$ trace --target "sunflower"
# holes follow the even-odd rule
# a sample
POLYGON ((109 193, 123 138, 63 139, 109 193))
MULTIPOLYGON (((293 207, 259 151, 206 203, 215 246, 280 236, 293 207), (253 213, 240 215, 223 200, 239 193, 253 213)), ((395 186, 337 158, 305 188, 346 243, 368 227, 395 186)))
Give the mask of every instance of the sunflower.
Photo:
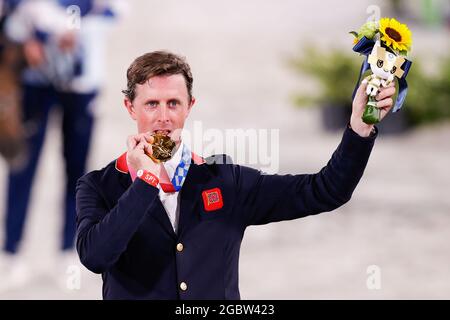
POLYGON ((379 30, 381 34, 381 39, 387 46, 392 48, 401 52, 406 52, 410 50, 412 41, 411 32, 405 24, 402 24, 393 18, 381 18, 379 24, 379 30))

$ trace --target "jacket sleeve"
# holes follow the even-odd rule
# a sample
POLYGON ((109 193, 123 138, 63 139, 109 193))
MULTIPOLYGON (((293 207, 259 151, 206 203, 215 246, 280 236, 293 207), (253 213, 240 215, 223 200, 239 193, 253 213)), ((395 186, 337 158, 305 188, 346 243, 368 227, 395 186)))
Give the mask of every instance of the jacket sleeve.
POLYGON ((361 137, 348 127, 344 133, 340 144, 325 167, 315 174, 281 175, 269 175, 248 167, 238 166, 233 167, 234 180, 237 185, 238 202, 240 206, 245 225, 257 225, 286 220, 290 220, 333 210, 349 201, 353 192, 362 176, 374 143, 377 133, 367 138, 361 137))
POLYGON ((136 179, 125 193, 120 197, 116 206, 110 210, 108 210, 99 189, 88 175, 83 177, 78 181, 76 195, 77 225, 77 238, 76 243, 78 254, 83 265, 90 270, 96 273, 102 273, 116 262, 124 251, 133 235, 137 230, 144 216, 155 200, 158 194, 158 189, 145 183, 140 179, 136 179))

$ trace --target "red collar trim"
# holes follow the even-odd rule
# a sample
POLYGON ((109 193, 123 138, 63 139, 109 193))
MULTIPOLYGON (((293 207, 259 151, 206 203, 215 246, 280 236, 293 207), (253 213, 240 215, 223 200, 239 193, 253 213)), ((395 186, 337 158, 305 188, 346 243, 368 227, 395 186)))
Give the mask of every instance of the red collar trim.
MULTIPOLYGON (((122 173, 127 174, 129 173, 127 161, 127 152, 124 152, 120 157, 116 159, 115 166, 116 170, 122 173)), ((192 152, 191 156, 194 164, 199 165, 203 164, 205 162, 204 158, 192 152)))
POLYGON ((116 170, 117 170, 122 173, 127 174, 128 174, 129 170, 128 171, 127 156, 127 152, 125 152, 116 160, 115 165, 116 170))

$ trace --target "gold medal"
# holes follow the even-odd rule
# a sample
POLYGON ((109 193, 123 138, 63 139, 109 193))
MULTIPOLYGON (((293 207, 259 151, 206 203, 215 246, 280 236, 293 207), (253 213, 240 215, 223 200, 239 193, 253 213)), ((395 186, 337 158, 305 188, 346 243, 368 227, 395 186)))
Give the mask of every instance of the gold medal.
POLYGON ((174 141, 168 136, 163 134, 158 133, 153 135, 154 141, 152 145, 152 149, 153 155, 148 154, 153 161, 157 163, 168 161, 172 157, 172 153, 176 145, 174 141))

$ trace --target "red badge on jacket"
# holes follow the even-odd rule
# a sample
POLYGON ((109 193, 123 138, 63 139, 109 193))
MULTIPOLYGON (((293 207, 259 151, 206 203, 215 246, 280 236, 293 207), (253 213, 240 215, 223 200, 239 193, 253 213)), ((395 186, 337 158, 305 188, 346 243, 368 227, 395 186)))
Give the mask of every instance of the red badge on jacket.
POLYGON ((222 191, 218 188, 214 188, 212 189, 206 190, 202 192, 202 196, 205 210, 208 211, 212 211, 217 210, 223 207, 223 200, 221 192, 222 191))

